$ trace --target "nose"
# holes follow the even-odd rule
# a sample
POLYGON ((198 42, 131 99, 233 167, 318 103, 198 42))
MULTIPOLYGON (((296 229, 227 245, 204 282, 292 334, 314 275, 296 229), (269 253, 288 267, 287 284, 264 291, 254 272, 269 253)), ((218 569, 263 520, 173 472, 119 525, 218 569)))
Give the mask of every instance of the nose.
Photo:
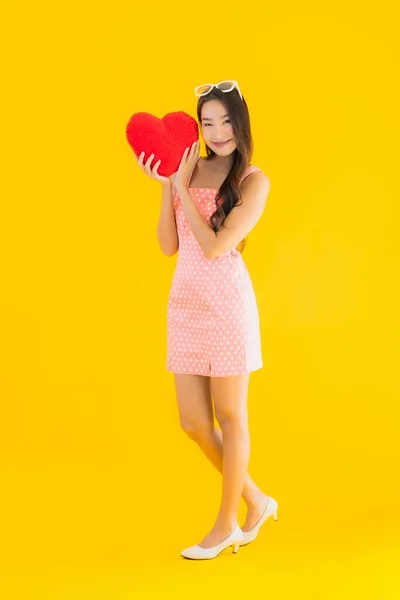
POLYGON ((228 136, 227 132, 224 132, 223 128, 219 129, 217 128, 215 132, 214 131, 213 141, 218 143, 228 139, 229 136, 228 136))

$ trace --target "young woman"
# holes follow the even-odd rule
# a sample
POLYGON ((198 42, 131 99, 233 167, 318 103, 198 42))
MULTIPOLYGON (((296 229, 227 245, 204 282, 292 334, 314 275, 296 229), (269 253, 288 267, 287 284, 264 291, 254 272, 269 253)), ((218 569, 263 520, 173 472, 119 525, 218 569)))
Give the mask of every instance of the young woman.
POLYGON ((236 554, 238 547, 254 540, 261 526, 270 515, 277 519, 277 502, 260 490, 247 473, 250 451, 247 410, 247 397, 250 373, 263 367, 262 360, 258 311, 252 283, 241 254, 246 236, 256 225, 263 213, 270 185, 269 180, 258 167, 250 165, 253 149, 248 108, 236 81, 225 81, 196 87, 198 123, 206 146, 207 157, 199 157, 199 141, 186 149, 177 172, 169 178, 158 175, 159 160, 151 167, 155 154, 150 155, 144 165, 144 152, 138 158, 138 164, 148 176, 162 183, 162 203, 157 235, 161 250, 169 257, 179 252, 168 303, 168 331, 166 367, 174 376, 181 426, 223 476, 222 501, 214 526, 201 542, 182 551, 181 556, 194 559, 212 559, 230 545, 236 554), (237 516, 241 495, 248 506, 247 518, 242 528, 238 524, 237 516), (214 426, 214 412, 220 428, 214 426))

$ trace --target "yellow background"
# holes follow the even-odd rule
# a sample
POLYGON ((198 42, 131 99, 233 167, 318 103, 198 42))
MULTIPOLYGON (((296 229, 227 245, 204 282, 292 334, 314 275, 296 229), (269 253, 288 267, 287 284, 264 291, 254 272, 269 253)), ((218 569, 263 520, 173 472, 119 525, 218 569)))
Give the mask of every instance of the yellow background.
POLYGON ((399 177, 398 4, 384 1, 375 6, 360 2, 266 4, 244 3, 5 3, 1 10, 2 121, 0 363, 1 421, 0 567, 1 597, 26 599, 233 598, 394 600, 400 598, 399 378, 399 177), (279 521, 268 520, 256 542, 233 556, 228 550, 215 560, 197 563, 179 558, 180 549, 201 540, 211 527, 219 507, 221 476, 179 428, 172 375, 165 370, 167 298, 176 260, 162 255, 155 237, 162 189, 141 173, 125 137, 125 127, 132 113, 145 110, 159 116, 180 109, 196 115, 195 85, 237 78, 250 109, 255 151, 253 162, 269 176, 271 188, 263 219, 248 239, 244 255, 256 292, 261 319, 264 368, 252 376, 249 393, 251 440, 250 473, 263 490, 279 501, 279 521))

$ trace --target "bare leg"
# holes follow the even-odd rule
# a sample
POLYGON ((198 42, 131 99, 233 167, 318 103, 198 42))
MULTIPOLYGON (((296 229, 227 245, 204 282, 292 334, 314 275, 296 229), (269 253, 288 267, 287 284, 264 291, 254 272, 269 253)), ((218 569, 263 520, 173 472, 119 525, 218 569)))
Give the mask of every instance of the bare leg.
MULTIPOLYGON (((268 503, 268 497, 254 482, 246 472, 245 482, 242 493, 242 496, 248 508, 246 520, 242 527, 243 531, 251 530, 259 519, 268 503)), ((223 474, 223 436, 220 428, 214 427, 208 436, 204 435, 195 440, 204 453, 221 474, 223 474)))
MULTIPOLYGON (((214 427, 208 436, 204 436, 196 441, 204 453, 221 474, 223 474, 223 437, 222 432, 219 428, 214 427)), ((258 499, 262 497, 263 495, 261 491, 251 478, 248 473, 246 473, 242 496, 246 504, 249 506, 256 504, 258 499)))
MULTIPOLYGON (((223 474, 223 435, 221 430, 215 426, 211 393, 210 378, 196 375, 181 375, 175 374, 175 383, 181 427, 190 438, 195 441, 203 452, 220 473, 223 474)), ((262 492, 246 472, 242 496, 248 508, 247 519, 243 526, 243 530, 251 529, 259 519, 268 501, 268 496, 262 492)))
POLYGON ((215 408, 216 417, 222 430, 223 446, 223 475, 222 496, 220 508, 216 521, 211 531, 200 544, 206 547, 214 545, 230 534, 237 525, 237 515, 239 507, 240 498, 242 494, 250 455, 250 440, 248 428, 247 407, 247 394, 249 379, 249 374, 245 375, 219 378, 211 378, 210 385, 215 408))

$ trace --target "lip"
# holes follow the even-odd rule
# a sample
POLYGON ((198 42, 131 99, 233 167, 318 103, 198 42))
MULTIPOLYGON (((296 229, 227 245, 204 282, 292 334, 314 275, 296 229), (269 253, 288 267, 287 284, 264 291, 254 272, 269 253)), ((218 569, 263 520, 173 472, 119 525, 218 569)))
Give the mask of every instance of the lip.
POLYGON ((228 144, 231 140, 227 140, 227 141, 221 143, 213 142, 213 146, 214 145, 218 147, 222 147, 228 144))

